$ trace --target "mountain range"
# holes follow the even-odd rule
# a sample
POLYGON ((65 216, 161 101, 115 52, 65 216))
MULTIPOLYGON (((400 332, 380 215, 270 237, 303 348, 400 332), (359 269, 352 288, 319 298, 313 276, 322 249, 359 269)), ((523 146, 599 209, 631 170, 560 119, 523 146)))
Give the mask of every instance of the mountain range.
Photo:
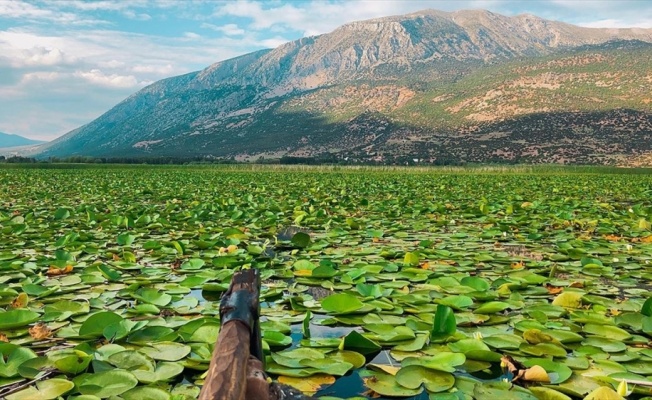
POLYGON ((22 146, 26 146, 40 144, 45 142, 42 141, 34 140, 17 135, 0 132, 0 148, 10 148, 22 146))
POLYGON ((652 150, 652 29, 607 29, 585 28, 528 15, 509 17, 482 10, 447 12, 428 10, 412 14, 349 23, 328 34, 303 38, 270 50, 259 51, 217 63, 199 71, 158 81, 135 93, 93 121, 41 147, 39 156, 186 156, 233 157, 241 161, 286 156, 309 157, 324 156, 365 161, 392 162, 407 158, 436 163, 477 162, 521 162, 607 164, 622 164, 643 157, 652 150))

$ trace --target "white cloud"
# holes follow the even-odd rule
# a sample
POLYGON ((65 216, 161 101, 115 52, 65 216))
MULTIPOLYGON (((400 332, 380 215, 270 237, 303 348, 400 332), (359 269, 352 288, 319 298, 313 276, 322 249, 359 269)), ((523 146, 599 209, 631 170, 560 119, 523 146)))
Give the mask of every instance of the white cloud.
POLYGON ((31 49, 26 49, 22 51, 22 60, 18 60, 26 65, 31 66, 39 65, 44 66, 52 66, 64 63, 64 53, 59 49, 49 49, 42 47, 35 47, 31 49))
POLYGON ((168 76, 174 73, 175 69, 172 64, 168 64, 159 66, 153 65, 136 65, 131 68, 131 71, 141 74, 145 74, 159 76, 168 76))
POLYGON ((239 36, 243 35, 247 32, 236 24, 228 24, 220 26, 208 23, 201 23, 200 28, 210 29, 219 32, 221 32, 228 36, 239 36))
POLYGON ((26 84, 32 81, 54 81, 60 78, 61 74, 58 72, 54 72, 41 71, 37 72, 33 72, 24 74, 21 80, 20 84, 26 84))
POLYGON ((107 24, 107 21, 94 18, 87 18, 81 15, 71 12, 67 12, 57 9, 52 9, 40 7, 22 0, 2 0, 0 3, 0 17, 14 19, 23 22, 47 23, 50 24, 54 23, 72 25, 78 26, 89 25, 107 24))
POLYGON ((637 20, 632 21, 632 20, 627 21, 620 19, 615 19, 611 18, 609 19, 605 19, 584 23, 577 24, 584 27, 595 28, 630 28, 634 27, 639 28, 652 28, 652 18, 643 19, 637 20))
POLYGON ((140 21, 148 21, 152 19, 151 15, 150 15, 146 13, 138 13, 134 11, 130 10, 127 10, 122 13, 127 17, 127 18, 140 21))
POLYGON ((201 35, 198 34, 193 32, 184 32, 183 35, 185 38, 192 39, 197 39, 201 38, 201 35))
POLYGON ((112 74, 108 75, 98 69, 93 69, 89 71, 79 71, 75 73, 75 75, 86 80, 91 83, 98 85, 119 88, 132 88, 138 86, 139 83, 136 77, 132 75, 124 75, 112 74))

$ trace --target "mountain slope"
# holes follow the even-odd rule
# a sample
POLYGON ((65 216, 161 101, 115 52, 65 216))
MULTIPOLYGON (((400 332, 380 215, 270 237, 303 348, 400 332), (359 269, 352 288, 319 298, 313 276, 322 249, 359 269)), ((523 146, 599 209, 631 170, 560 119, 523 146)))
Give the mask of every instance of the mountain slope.
POLYGON ((33 145, 37 144, 44 143, 43 141, 34 140, 30 139, 17 135, 0 132, 0 148, 9 148, 13 147, 33 145))
MULTIPOLYGON (((327 151, 377 160, 380 154, 416 155, 434 146, 412 145, 418 142, 439 143, 468 132, 480 131, 497 123, 511 122, 523 126, 524 116, 554 113, 592 111, 598 103, 591 100, 594 89, 602 95, 614 96, 626 90, 611 83, 617 78, 628 82, 647 78, 641 70, 621 72, 616 58, 624 54, 638 66, 649 64, 649 47, 645 42, 652 42, 652 29, 588 29, 526 15, 507 17, 485 11, 465 11, 450 13, 428 10, 419 13, 357 22, 342 26, 331 33, 290 42, 275 49, 256 52, 209 66, 205 70, 156 82, 125 100, 96 120, 69 133, 45 146, 42 156, 89 155, 149 155, 276 156, 284 154, 309 155, 327 151), (556 76, 558 70, 566 71, 564 76, 556 76)), ((624 108, 647 113, 649 105, 629 92, 596 108, 596 112, 624 108)), ((461 149, 455 157, 475 161, 474 152, 461 149)), ((442 157, 439 150, 428 153, 429 158, 442 157)))

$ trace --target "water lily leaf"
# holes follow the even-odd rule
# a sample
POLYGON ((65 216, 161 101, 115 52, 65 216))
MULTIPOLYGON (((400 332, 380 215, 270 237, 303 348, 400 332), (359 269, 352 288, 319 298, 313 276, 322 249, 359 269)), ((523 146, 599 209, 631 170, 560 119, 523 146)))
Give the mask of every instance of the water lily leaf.
MULTIPOLYGON (((148 344, 154 342, 166 340, 173 340, 177 336, 174 330, 165 326, 148 326, 140 330, 130 333, 127 339, 127 343, 148 344)), ((216 338, 217 334, 213 336, 211 335, 206 339, 216 338)), ((215 331, 219 330, 219 326, 216 326, 215 331)), ((190 334, 188 339, 191 339, 190 334)))
POLYGON ((573 308, 573 309, 581 307, 582 303, 583 294, 578 292, 566 291, 556 296, 552 303, 553 305, 568 308, 573 308))
POLYGON ((327 265, 320 265, 311 271, 311 276, 315 278, 331 278, 337 275, 337 271, 331 266, 327 265))
POLYGON ((138 369, 149 370, 154 371, 154 361, 145 355, 133 350, 126 350, 110 355, 108 358, 108 362, 121 369, 132 371, 138 369))
POLYGON ((335 381, 335 377, 325 374, 317 374, 312 376, 303 378, 298 378, 283 376, 279 377, 278 382, 291 386, 309 395, 313 395, 324 386, 333 384, 335 381))
MULTIPOLYGON (((173 396, 179 396, 184 400, 188 398, 193 399, 198 398, 200 393, 200 389, 196 386, 188 384, 178 384, 172 389, 171 394, 173 396)), ((138 400, 137 398, 132 400, 138 400)))
POLYGON ((582 398, 592 391, 600 387, 599 383, 593 379, 576 374, 573 374, 568 380, 560 384, 553 387, 552 388, 570 396, 582 398))
POLYGON ((307 367, 314 368, 325 374, 330 375, 342 376, 344 375, 353 368, 353 364, 339 360, 335 360, 328 358, 321 358, 319 359, 305 359, 300 361, 300 365, 307 367))
POLYGON ((398 397, 408 397, 415 396, 421 393, 423 390, 422 388, 410 389, 399 384, 394 376, 383 372, 374 371, 370 371, 368 377, 364 378, 364 384, 370 389, 383 396, 398 397))
POLYGON ((428 339, 427 335, 416 335, 416 338, 411 341, 407 343, 404 343, 394 346, 393 350, 398 351, 417 351, 422 349, 425 345, 428 339))
POLYGON ((137 237, 133 235, 128 233, 122 233, 117 236, 117 241, 118 245, 123 246, 129 246, 133 243, 136 238, 137 237))
POLYGON ((523 364, 528 367, 532 367, 537 365, 545 369, 550 379, 550 383, 555 384, 559 384, 564 382, 568 380, 571 376, 573 372, 570 368, 565 365, 561 363, 552 361, 544 358, 538 359, 529 359, 524 361, 523 364))
POLYGON ((485 280, 478 277, 468 276, 461 279, 460 283, 464 286, 470 287, 479 292, 487 291, 490 287, 490 284, 485 280))
POLYGON ((123 393, 120 397, 125 400, 141 400, 145 399, 150 400, 168 400, 171 398, 171 394, 164 390, 159 388, 153 387, 137 387, 135 388, 123 393))
POLYGON ((462 310, 468 308, 474 304, 473 299, 470 297, 462 295, 455 296, 447 296, 443 298, 434 300, 436 303, 444 305, 452 308, 456 310, 462 310))
POLYGON ((19 375, 18 369, 23 362, 37 357, 37 355, 30 349, 7 343, 0 342, 0 378, 11 378, 19 375))
POLYGON ((381 346, 357 332, 356 331, 352 331, 343 338, 340 350, 349 350, 357 352, 366 355, 375 353, 381 350, 381 346))
POLYGON ((547 355, 555 357, 566 357, 566 350, 554 344, 550 343, 541 343, 534 345, 525 343, 520 346, 519 350, 525 354, 539 357, 547 355))
POLYGON ((324 310, 334 313, 343 314, 354 312, 361 309, 364 305, 358 298, 352 295, 344 293, 334 294, 327 297, 322 300, 321 305, 324 310))
POLYGON ((146 384, 167 381, 182 373, 185 367, 182 364, 173 362, 159 362, 153 371, 145 369, 135 369, 131 370, 134 376, 142 383, 146 384))
POLYGON ((342 351, 337 351, 329 353, 328 354, 329 359, 349 363, 355 368, 360 368, 364 366, 366 362, 365 358, 362 354, 352 351, 344 350, 340 350, 342 351))
POLYGON ((612 389, 606 386, 602 386, 594 390, 583 399, 586 400, 624 400, 624 398, 617 393, 612 389))
POLYGON ((132 292, 132 297, 143 302, 155 305, 159 307, 163 307, 167 305, 171 302, 172 298, 169 294, 161 292, 159 290, 151 288, 142 288, 133 293, 132 292))
POLYGON ((630 362, 622 363, 622 366, 626 368, 629 372, 633 373, 647 376, 652 374, 652 361, 644 360, 640 359, 642 360, 638 360, 630 362))
POLYGON ((69 391, 74 387, 75 384, 65 379, 54 378, 43 381, 36 382, 35 386, 30 386, 25 389, 10 395, 6 396, 6 400, 53 400, 58 398, 69 391))
POLYGON ((79 315, 88 313, 90 309, 89 303, 80 301, 61 300, 54 303, 45 305, 44 310, 47 313, 67 313, 71 316, 79 315))
POLYGON ((284 333, 273 331, 268 331, 263 332, 262 338, 271 346, 283 347, 292 344, 292 338, 283 334, 284 333))
POLYGON ((27 325, 38 320, 40 315, 37 313, 27 309, 15 309, 8 311, 4 312, 0 312, 0 331, 5 331, 11 329, 22 327, 27 325))
MULTIPOLYGON (((484 338, 483 337, 483 342, 494 348, 498 349, 511 350, 517 350, 523 341, 522 338, 516 335, 510 334, 503 334, 501 335, 494 335, 484 338)), ((583 340, 583 338, 580 339, 583 340)))
POLYGON ((546 343, 550 343, 559 344, 559 342, 550 334, 546 332, 542 331, 538 329, 528 329, 523 332, 523 337, 528 343, 533 344, 546 343))
POLYGON ((111 325, 119 323, 124 319, 121 316, 112 312, 104 311, 93 314, 84 321, 79 329, 79 335, 83 337, 98 337, 102 336, 105 328, 111 325))
POLYGON ((439 352, 431 356, 409 357, 402 361, 402 366, 408 366, 415 365, 434 370, 446 372, 454 372, 457 366, 463 365, 466 360, 465 354, 447 352, 439 352))
POLYGON ((620 328, 614 326, 604 325, 590 324, 586 324, 583 328, 584 332, 611 339, 619 341, 624 341, 629 339, 633 336, 630 333, 620 328))
POLYGON ((62 351, 50 352, 47 357, 55 368, 64 373, 71 374, 78 374, 86 370, 93 359, 93 356, 79 350, 72 349, 60 350, 62 351))
POLYGON ((299 248, 304 248, 310 245, 311 240, 310 236, 306 233, 302 232, 298 232, 293 235, 291 239, 291 243, 295 246, 299 248))
POLYGON ((203 259, 199 259, 193 258, 195 259, 191 259, 187 260, 181 264, 180 268, 184 270, 198 270, 202 268, 205 264, 205 262, 203 259))
POLYGON ((119 395, 137 386, 138 382, 137 378, 130 372, 119 369, 116 369, 92 374, 82 375, 75 379, 75 383, 78 389, 81 394, 93 395, 102 398, 106 398, 119 395))
POLYGON ((33 358, 29 359, 21 363, 18 368, 18 372, 20 376, 26 378, 30 379, 34 379, 43 373, 42 371, 52 366, 50 360, 45 356, 40 356, 33 358))
POLYGON ((155 360, 168 361, 177 361, 182 359, 188 355, 191 351, 191 347, 180 343, 170 342, 159 342, 148 346, 141 347, 138 351, 147 355, 155 360))
POLYGON ((491 301, 481 305, 480 307, 476 308, 473 312, 477 314, 492 314, 500 312, 510 307, 509 303, 498 301, 491 301))
POLYGON ((431 337, 434 339, 444 338, 454 334, 456 331, 456 321, 455 316, 451 308, 440 304, 437 306, 437 310, 433 321, 433 325, 431 331, 431 337))
POLYGON ((550 388, 537 386, 533 386, 528 389, 535 395, 538 400, 571 400, 570 397, 560 392, 550 388))
POLYGON ((643 305, 640 312, 644 315, 650 317, 652 317, 652 297, 651 297, 647 299, 646 300, 643 305))
POLYGON ((69 218, 71 214, 70 215, 70 211, 66 208, 58 208, 53 215, 54 219, 57 220, 63 220, 69 218))
POLYGON ((396 375, 396 383, 409 389, 418 389, 423 383, 427 391, 434 393, 441 392, 449 389, 454 386, 455 380, 454 376, 447 372, 440 371, 429 369, 415 365, 414 365, 401 368, 396 375))
POLYGON ((589 337, 582 342, 583 345, 596 347, 606 352, 611 353, 615 353, 624 351, 627 349, 627 345, 622 342, 610 339, 599 337, 589 337))
POLYGON ((409 252, 407 252, 404 257, 403 264, 405 266, 418 266, 420 261, 419 256, 417 253, 409 252))

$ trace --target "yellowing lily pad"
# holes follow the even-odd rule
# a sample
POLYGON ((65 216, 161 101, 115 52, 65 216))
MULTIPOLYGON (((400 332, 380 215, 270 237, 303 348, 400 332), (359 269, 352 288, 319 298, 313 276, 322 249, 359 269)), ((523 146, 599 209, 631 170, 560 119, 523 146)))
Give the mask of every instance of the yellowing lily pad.
POLYGON ((325 386, 333 384, 336 380, 335 377, 325 374, 317 374, 312 376, 303 378, 298 378, 283 376, 279 377, 278 382, 291 386, 309 395, 312 395, 325 386))

